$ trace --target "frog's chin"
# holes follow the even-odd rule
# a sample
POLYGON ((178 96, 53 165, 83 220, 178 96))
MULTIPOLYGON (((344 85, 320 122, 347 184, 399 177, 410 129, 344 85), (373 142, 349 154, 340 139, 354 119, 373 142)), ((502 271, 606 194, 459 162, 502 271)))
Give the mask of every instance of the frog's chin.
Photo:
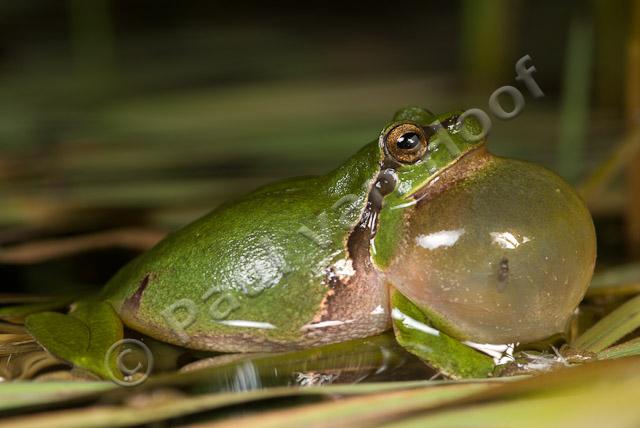
POLYGON ((595 263, 595 232, 589 212, 575 191, 557 175, 537 165, 496 157, 481 148, 466 154, 455 164, 443 171, 435 181, 416 192, 416 204, 407 208, 404 245, 397 251, 386 274, 391 284, 423 310, 439 326, 460 339, 481 343, 524 343, 540 340, 563 331, 583 296, 589 283, 595 263))

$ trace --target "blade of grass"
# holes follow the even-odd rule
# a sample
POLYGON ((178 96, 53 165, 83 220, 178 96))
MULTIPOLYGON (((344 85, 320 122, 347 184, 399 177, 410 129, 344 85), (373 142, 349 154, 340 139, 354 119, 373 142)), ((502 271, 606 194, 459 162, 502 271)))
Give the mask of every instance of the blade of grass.
POLYGON ((0 334, 26 334, 27 332, 25 328, 21 325, 17 325, 9 323, 4 322, 0 322, 0 334))
MULTIPOLYGON (((629 133, 640 133, 640 0, 632 0, 630 7, 630 28, 627 49, 627 74, 625 94, 626 98, 626 114, 629 133)), ((636 196, 640 195, 640 170, 636 167, 640 161, 640 152, 636 152, 627 168, 627 224, 628 244, 629 248, 636 259, 640 258, 640 199, 636 196)))
POLYGON ((391 392, 347 399, 335 402, 305 405, 296 408, 270 412, 266 415, 258 415, 244 419, 232 419, 220 425, 238 428, 259 426, 263 428, 294 428, 302 426, 307 428, 327 426, 336 427, 344 427, 376 425, 380 421, 395 413, 427 408, 497 387, 488 383, 466 383, 391 392))
POLYGON ((640 327, 640 295, 626 302, 605 317, 576 339, 572 346, 577 349, 592 352, 599 352, 616 342, 639 327, 640 327))
POLYGON ((598 199, 611 183, 627 166, 631 164, 637 153, 640 153, 640 129, 638 129, 628 134, 613 150, 607 159, 602 162, 597 168, 584 179, 578 187, 579 192, 589 206, 597 203, 598 199))
MULTIPOLYGON (((529 406, 548 396, 559 397, 573 397, 576 392, 585 391, 589 394, 607 391, 603 386, 620 385, 625 381, 633 381, 633 391, 640 391, 640 375, 635 369, 639 358, 623 360, 600 362, 513 381, 509 381, 471 393, 463 393, 457 396, 438 400, 438 395, 447 393, 445 388, 427 387, 405 392, 404 398, 407 405, 394 403, 394 393, 379 395, 388 398, 388 404, 370 405, 365 399, 353 398, 331 403, 311 404, 296 408, 272 411, 255 415, 205 423, 199 426, 244 428, 271 426, 285 427, 292 426, 303 426, 307 428, 351 426, 394 426, 406 423, 410 426, 441 426, 425 422, 430 418, 442 415, 445 420, 462 413, 478 412, 486 420, 478 419, 486 426, 522 427, 518 411, 527 411, 529 406), (508 409, 507 417, 501 419, 503 407, 514 402, 518 404, 514 409, 508 409), (501 411, 490 411, 488 416, 481 413, 487 409, 500 408, 501 411)), ((474 416, 467 416, 447 426, 476 427, 474 416)), ((553 418, 533 414, 529 416, 552 423, 553 418)), ((579 400, 575 400, 573 415, 583 409, 579 400)), ((627 401, 623 410, 635 411, 636 407, 627 401)), ((552 411, 554 399, 547 402, 552 411)), ((564 426, 566 425, 551 423, 546 426, 564 426)), ((367 399, 374 400, 379 396, 368 396, 367 399)), ((525 426, 545 426, 541 424, 525 426)), ((578 427, 588 425, 572 425, 578 427)))
POLYGON ((42 382, 18 381, 9 383, 0 383, 0 410, 3 411, 19 407, 25 405, 32 405, 61 400, 65 400, 88 393, 101 392, 108 390, 118 388, 113 382, 42 382))
POLYGON ((602 351, 597 354, 598 359, 612 359, 640 355, 640 338, 636 338, 623 343, 619 345, 608 348, 602 351))
POLYGON ((617 266, 596 274, 593 278, 587 291, 587 296, 612 295, 627 295, 640 293, 640 263, 632 263, 618 266, 617 266))
POLYGON ((311 396, 333 396, 346 393, 355 394, 358 390, 375 393, 363 399, 344 399, 336 402, 315 404, 286 411, 277 410, 251 418, 222 420, 223 426, 263 426, 270 421, 279 426, 351 426, 389 421, 401 421, 407 417, 420 416, 425 412, 436 414, 441 411, 456 410, 485 403, 503 403, 507 400, 541 396, 551 393, 561 396, 571 396, 573 391, 585 388, 598 389, 604 384, 620 385, 623 380, 633 379, 636 388, 640 388, 640 375, 634 370, 638 362, 638 357, 616 361, 598 362, 568 370, 562 370, 536 377, 516 380, 506 378, 484 381, 454 382, 398 382, 391 386, 385 384, 379 385, 385 391, 376 393, 376 386, 368 385, 331 386, 308 388, 275 388, 237 393, 206 394, 188 397, 162 389, 157 393, 142 400, 144 406, 136 405, 134 400, 124 400, 125 405, 102 405, 98 407, 71 409, 5 419, 0 426, 22 427, 41 426, 46 423, 46 427, 69 426, 96 427, 105 426, 119 426, 146 423, 171 418, 193 416, 205 412, 209 418, 221 415, 220 410, 230 406, 242 404, 247 408, 255 408, 260 401, 287 398, 286 403, 295 403, 294 397, 311 396), (371 400, 380 404, 371 406, 371 400))
POLYGON ((636 427, 640 422, 640 414, 637 410, 637 397, 640 392, 640 380, 635 376, 632 380, 621 380, 619 383, 595 386, 586 386, 567 391, 538 392, 537 396, 528 398, 502 401, 485 405, 449 410, 445 412, 430 414, 383 425, 387 427, 421 427, 456 428, 460 427, 489 428, 510 428, 516 426, 520 428, 538 428, 548 426, 568 428, 605 427, 636 427))
POLYGON ((120 228, 94 233, 56 239, 51 239, 25 243, 0 249, 0 263, 15 264, 34 264, 83 252, 119 246, 125 248, 142 251, 152 247, 165 236, 167 232, 144 228, 120 228))
POLYGON ((20 349, 15 349, 16 352, 9 355, 0 357, 0 376, 12 381, 16 380, 31 379, 38 373, 42 371, 65 365, 65 363, 48 353, 39 349, 33 350, 29 350, 30 344, 26 344, 20 349))
POLYGON ((583 14, 574 14, 570 24, 563 87, 558 150, 559 169, 564 177, 573 182, 577 179, 583 167, 584 155, 584 147, 589 117, 589 97, 591 81, 592 22, 583 14))
MULTIPOLYGON (((45 425, 49 428, 74 426, 83 427, 111 427, 144 424, 240 404, 254 403, 268 399, 287 398, 306 396, 330 397, 336 394, 370 394, 366 398, 377 397, 380 402, 379 409, 384 409, 383 403, 387 403, 394 397, 394 405, 406 407, 415 406, 415 402, 407 401, 408 397, 418 395, 422 404, 434 404, 468 395, 492 387, 492 382, 480 383, 463 383, 456 385, 435 383, 435 387, 428 387, 429 393, 416 394, 411 392, 418 386, 423 386, 429 382, 398 382, 391 384, 336 386, 305 388, 283 387, 237 393, 215 393, 192 397, 185 397, 176 392, 156 394, 156 399, 150 397, 143 407, 123 405, 119 406, 115 405, 64 410, 4 420, 0 427, 39 427, 45 425)), ((367 404, 365 399, 356 404, 360 407, 367 404)))

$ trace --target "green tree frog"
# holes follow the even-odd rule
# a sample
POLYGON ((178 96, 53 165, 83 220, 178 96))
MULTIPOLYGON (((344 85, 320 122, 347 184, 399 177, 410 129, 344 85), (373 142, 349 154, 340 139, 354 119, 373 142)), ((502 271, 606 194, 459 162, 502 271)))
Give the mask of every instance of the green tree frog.
POLYGON ((126 325, 159 340, 191 348, 227 352, 285 351, 367 337, 394 328, 402 344, 413 329, 422 337, 407 347, 451 375, 476 375, 486 369, 485 360, 470 353, 474 345, 525 343, 540 340, 564 331, 592 276, 596 256, 594 227, 587 208, 573 189, 557 175, 537 165, 495 156, 486 149, 479 124, 472 118, 459 120, 460 112, 436 115, 424 109, 412 107, 400 110, 375 141, 369 143, 338 168, 320 177, 294 178, 268 185, 226 204, 171 235, 121 269, 106 286, 102 297, 112 304, 126 325))

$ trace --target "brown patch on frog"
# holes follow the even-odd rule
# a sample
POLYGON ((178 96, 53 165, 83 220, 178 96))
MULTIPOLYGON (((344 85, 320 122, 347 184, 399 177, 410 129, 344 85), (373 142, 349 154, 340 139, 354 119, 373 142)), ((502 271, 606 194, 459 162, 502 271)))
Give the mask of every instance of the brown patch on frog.
POLYGON ((324 282, 328 285, 328 290, 321 304, 321 309, 307 327, 307 336, 321 336, 334 339, 338 336, 343 336, 345 340, 355 337, 363 337, 385 331, 390 327, 388 312, 388 297, 379 273, 372 264, 370 257, 370 241, 375 234, 379 205, 375 202, 379 199, 371 196, 358 224, 350 234, 347 240, 347 257, 339 261, 327 269, 324 282), (313 324, 321 324, 317 329, 313 324))
POLYGON ((151 279, 152 279, 153 275, 152 273, 147 273, 140 282, 134 294, 125 300, 123 305, 123 309, 134 313, 138 310, 142 296, 144 292, 148 286, 151 279))
POLYGON ((428 183, 411 195, 420 204, 425 203, 433 199, 453 186, 457 183, 473 175, 488 165, 491 161, 491 156, 488 152, 483 144, 478 147, 471 150, 465 153, 450 165, 430 179, 428 183))

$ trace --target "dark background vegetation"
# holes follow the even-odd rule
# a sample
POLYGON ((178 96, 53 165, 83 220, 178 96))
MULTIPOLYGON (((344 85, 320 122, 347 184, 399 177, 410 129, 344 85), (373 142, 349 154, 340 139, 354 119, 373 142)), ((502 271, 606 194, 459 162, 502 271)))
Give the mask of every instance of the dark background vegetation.
MULTIPOLYGON (((487 99, 501 85, 517 85, 525 95, 526 107, 521 115, 506 123, 495 118, 489 146, 495 153, 542 163, 578 185, 629 136, 638 123, 640 69, 632 51, 640 25, 638 1, 550 2, 520 1, 348 2, 181 2, 141 0, 25 0, 0 2, 0 248, 128 226, 172 230, 228 199, 280 177, 327 172, 376 136, 398 107, 418 104, 436 112, 477 107, 488 110, 487 99), (517 59, 529 53, 538 71, 534 75, 546 96, 535 100, 514 78, 517 59)), ((108 249, 33 263, 6 262, 0 265, 3 292, 23 290, 60 290, 80 284, 99 285, 136 251, 108 249)), ((631 258, 640 241, 638 199, 640 184, 633 184, 634 162, 589 202, 598 227, 601 263, 617 263, 631 258)))

